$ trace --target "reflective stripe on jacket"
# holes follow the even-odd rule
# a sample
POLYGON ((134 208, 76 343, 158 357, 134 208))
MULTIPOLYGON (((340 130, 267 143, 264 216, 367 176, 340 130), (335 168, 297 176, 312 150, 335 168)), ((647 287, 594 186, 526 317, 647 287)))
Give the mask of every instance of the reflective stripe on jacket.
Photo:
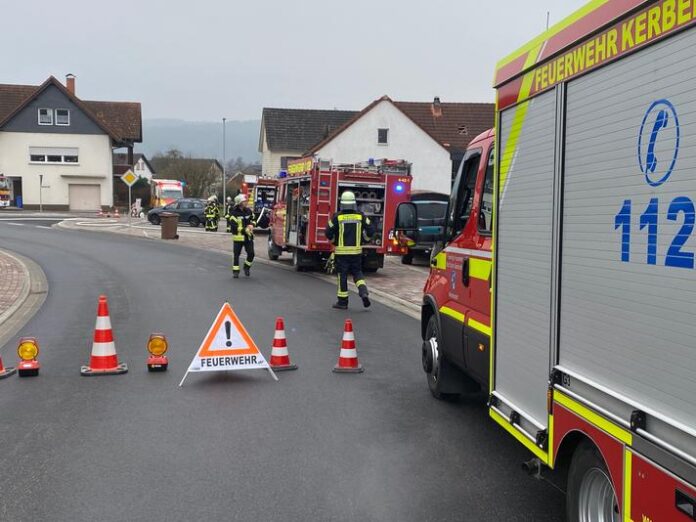
POLYGON ((373 234, 373 228, 369 219, 363 214, 359 212, 350 210, 342 210, 333 216, 326 229, 326 237, 335 245, 335 253, 338 255, 353 255, 362 253, 362 243, 370 239, 373 234))
POLYGON ((250 208, 242 208, 238 206, 234 206, 229 213, 229 218, 232 223, 232 232, 234 241, 242 241, 253 238, 253 232, 246 231, 249 225, 255 226, 255 224, 253 213, 250 208))

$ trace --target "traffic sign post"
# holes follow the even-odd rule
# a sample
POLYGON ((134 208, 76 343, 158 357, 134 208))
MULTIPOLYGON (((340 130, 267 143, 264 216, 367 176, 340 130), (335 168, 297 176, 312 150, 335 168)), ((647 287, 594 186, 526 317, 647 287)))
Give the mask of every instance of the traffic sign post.
POLYGON ((132 185, 139 179, 130 168, 121 176, 121 180, 128 186, 128 226, 131 227, 132 201, 132 185))

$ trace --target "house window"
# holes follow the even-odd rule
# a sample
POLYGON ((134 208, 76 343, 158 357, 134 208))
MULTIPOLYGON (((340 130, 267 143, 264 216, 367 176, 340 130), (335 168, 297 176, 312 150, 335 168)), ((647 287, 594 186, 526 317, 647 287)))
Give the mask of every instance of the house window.
POLYGON ((382 129, 378 129, 378 144, 383 145, 387 145, 388 143, 388 135, 389 129, 383 128, 382 129))
POLYGON ((61 126, 70 126, 70 109, 55 109, 55 121, 56 125, 61 126))
POLYGON ((38 125, 53 125, 53 110, 46 108, 38 108, 38 125))
POLYGON ((78 148, 38 147, 29 147, 30 163, 68 164, 75 165, 79 163, 79 155, 78 148))

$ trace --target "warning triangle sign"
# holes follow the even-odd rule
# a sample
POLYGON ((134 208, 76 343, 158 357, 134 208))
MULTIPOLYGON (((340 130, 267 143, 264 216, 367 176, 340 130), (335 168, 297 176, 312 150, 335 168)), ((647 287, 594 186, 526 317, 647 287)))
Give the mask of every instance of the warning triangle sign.
POLYGON ((179 386, 181 386, 189 372, 227 371, 257 369, 267 369, 276 381, 277 377, 233 310, 227 301, 222 307, 189 366, 179 386))

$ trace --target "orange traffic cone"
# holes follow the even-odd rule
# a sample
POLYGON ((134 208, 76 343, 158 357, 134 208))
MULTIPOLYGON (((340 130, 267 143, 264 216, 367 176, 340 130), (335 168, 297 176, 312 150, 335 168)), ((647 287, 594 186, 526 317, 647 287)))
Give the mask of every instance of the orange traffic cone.
POLYGON ((337 364, 333 369, 333 372, 340 373, 362 373, 364 370, 359 362, 357 354, 352 322, 349 318, 345 320, 344 332, 339 356, 337 364))
POLYGON ((107 300, 106 296, 101 295, 99 298, 92 350, 89 365, 80 367, 82 376, 123 374, 127 372, 127 364, 118 362, 109 314, 107 300))
POLYGON ((16 373, 16 368, 12 367, 4 367, 2 361, 1 356, 0 358, 0 379, 3 379, 8 377, 16 373))
POLYGON ((278 317, 276 320, 275 331, 270 361, 271 368, 275 371, 297 370, 297 365, 291 363, 288 351, 284 325, 284 321, 282 317, 278 317))
POLYGON ((115 207, 114 212, 114 217, 116 218, 120 218, 120 216, 119 211, 117 207, 115 207))

